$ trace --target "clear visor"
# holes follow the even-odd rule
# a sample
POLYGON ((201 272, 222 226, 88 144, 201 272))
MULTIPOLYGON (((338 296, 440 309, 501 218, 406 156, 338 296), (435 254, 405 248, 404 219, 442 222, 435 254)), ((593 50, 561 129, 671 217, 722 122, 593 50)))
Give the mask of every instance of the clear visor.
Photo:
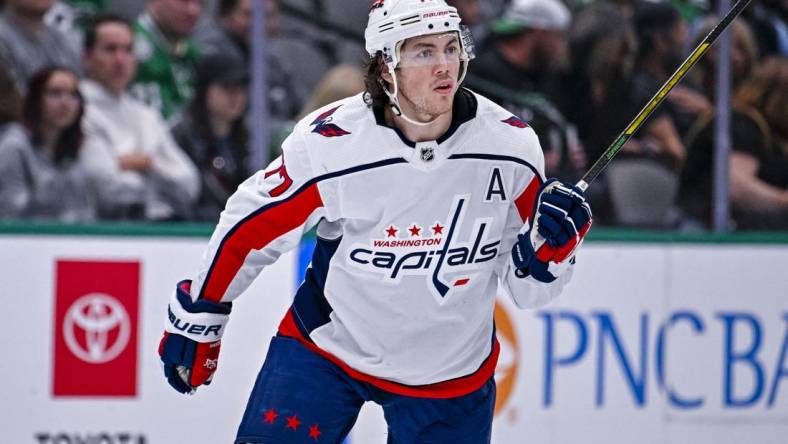
POLYGON ((404 41, 398 49, 399 55, 399 68, 407 68, 437 66, 459 66, 460 62, 468 61, 469 57, 465 53, 462 48, 459 35, 455 32, 438 34, 412 38, 404 41))

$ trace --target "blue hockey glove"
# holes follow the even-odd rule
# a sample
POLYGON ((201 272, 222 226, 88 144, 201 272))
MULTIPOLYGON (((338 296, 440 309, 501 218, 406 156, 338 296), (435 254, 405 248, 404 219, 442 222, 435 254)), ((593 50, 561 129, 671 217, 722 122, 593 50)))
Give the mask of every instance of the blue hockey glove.
POLYGON ((201 385, 209 385, 217 368, 222 335, 231 311, 231 303, 218 303, 205 300, 192 301, 190 294, 191 281, 185 280, 177 284, 175 294, 168 307, 168 317, 164 334, 158 349, 168 383, 178 392, 192 394, 201 385))
POLYGON ((515 266, 523 277, 530 274, 534 279, 547 283, 554 281, 556 277, 549 271, 550 262, 560 264, 572 256, 589 230, 592 222, 592 213, 582 190, 570 184, 563 183, 555 179, 550 179, 540 187, 529 224, 525 226, 512 250, 512 256, 515 266))

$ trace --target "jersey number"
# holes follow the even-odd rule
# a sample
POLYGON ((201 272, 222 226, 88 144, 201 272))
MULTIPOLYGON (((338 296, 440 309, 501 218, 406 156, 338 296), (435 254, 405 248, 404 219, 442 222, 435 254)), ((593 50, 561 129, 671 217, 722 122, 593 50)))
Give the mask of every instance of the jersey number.
POLYGON ((281 195, 287 191, 293 183, 293 180, 289 176, 287 172, 284 160, 283 156, 281 165, 277 168, 273 170, 265 172, 264 179, 274 175, 279 175, 279 177, 283 179, 283 182, 279 185, 272 189, 269 193, 270 196, 275 198, 281 195))

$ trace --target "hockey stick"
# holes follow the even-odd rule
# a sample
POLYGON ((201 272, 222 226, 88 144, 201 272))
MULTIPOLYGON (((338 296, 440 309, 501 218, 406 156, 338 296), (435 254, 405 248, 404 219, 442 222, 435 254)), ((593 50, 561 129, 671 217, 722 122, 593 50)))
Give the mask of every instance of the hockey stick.
POLYGON ((675 86, 707 51, 719 36, 752 0, 739 0, 723 19, 710 32, 677 69, 638 114, 618 136, 591 168, 575 186, 585 191, 589 186, 606 167, 612 159, 616 156, 623 146, 634 134, 651 114, 663 101, 668 94, 675 86))

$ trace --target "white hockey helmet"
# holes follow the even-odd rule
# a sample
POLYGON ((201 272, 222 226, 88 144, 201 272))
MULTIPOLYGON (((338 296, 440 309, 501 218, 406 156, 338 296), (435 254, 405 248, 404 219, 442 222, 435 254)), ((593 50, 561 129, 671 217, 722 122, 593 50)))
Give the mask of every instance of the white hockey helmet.
MULTIPOLYGON (((406 39, 426 35, 453 32, 457 33, 461 51, 460 55, 462 64, 458 84, 462 83, 467 71, 468 62, 475 57, 472 38, 469 30, 460 24, 461 20, 456 8, 450 6, 443 0, 375 0, 371 6, 368 23, 365 33, 365 48, 371 59, 381 54, 394 79, 393 92, 383 86, 392 103, 392 108, 397 115, 402 115, 396 95, 398 87, 395 71, 400 61, 399 49, 406 39)), ((406 120, 419 125, 432 123, 416 122, 403 115, 406 120)))
POLYGON ((474 59, 472 39, 468 30, 460 25, 461 19, 456 8, 450 6, 443 0, 376 0, 371 7, 368 24, 365 32, 366 50, 370 57, 374 58, 380 51, 383 55, 386 64, 396 68, 398 60, 397 45, 407 39, 424 35, 451 32, 458 32, 461 47, 466 60, 474 59))

